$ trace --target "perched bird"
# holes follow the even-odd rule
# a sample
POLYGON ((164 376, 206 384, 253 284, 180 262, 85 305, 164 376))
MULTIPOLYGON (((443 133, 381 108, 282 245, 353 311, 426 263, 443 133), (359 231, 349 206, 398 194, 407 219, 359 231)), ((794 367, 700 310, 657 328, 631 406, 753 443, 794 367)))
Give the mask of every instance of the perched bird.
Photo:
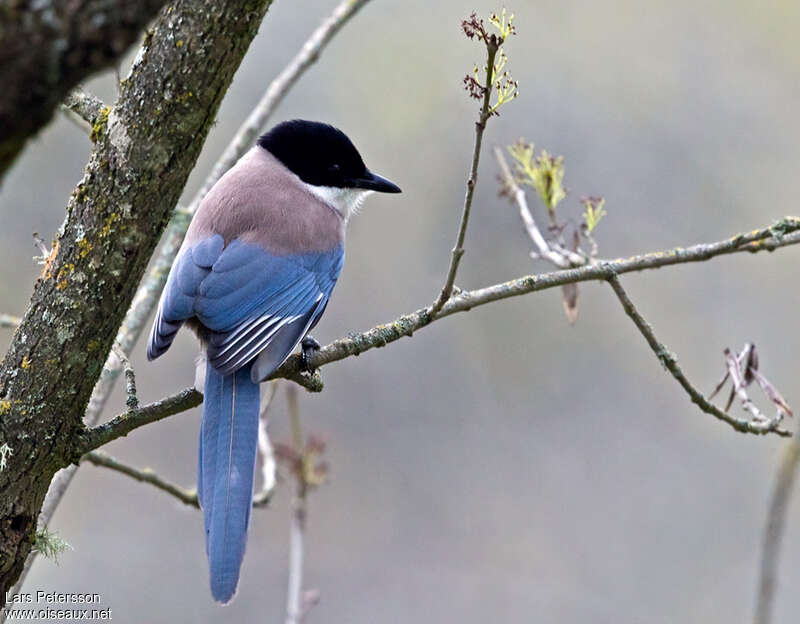
POLYGON ((259 385, 288 357, 301 341, 304 358, 319 345, 307 334, 322 317, 344 261, 345 226, 366 195, 373 191, 399 193, 399 187, 368 170, 354 145, 342 131, 326 124, 295 119, 275 126, 214 185, 200 205, 168 277, 149 339, 146 356, 152 361, 166 351, 184 322, 197 333, 205 358, 204 398, 198 462, 198 496, 203 509, 212 596, 219 602, 228 603, 235 593, 244 552, 252 500, 259 417, 259 385))

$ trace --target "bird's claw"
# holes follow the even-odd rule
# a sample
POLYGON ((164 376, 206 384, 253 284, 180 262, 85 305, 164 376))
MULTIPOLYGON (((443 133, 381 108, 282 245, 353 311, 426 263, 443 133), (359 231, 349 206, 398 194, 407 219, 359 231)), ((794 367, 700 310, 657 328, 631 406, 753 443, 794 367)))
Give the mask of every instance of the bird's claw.
POLYGON ((321 346, 319 342, 308 334, 301 342, 301 367, 304 372, 313 373, 314 371, 310 364, 313 353, 320 350, 321 346))

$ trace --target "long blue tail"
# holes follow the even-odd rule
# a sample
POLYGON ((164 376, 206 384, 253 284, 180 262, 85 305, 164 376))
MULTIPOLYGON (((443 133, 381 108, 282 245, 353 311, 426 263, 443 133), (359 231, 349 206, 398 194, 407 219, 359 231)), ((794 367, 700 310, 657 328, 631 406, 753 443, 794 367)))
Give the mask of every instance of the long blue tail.
POLYGON ((259 402, 259 385, 252 382, 249 365, 228 376, 223 376, 211 366, 207 364, 198 464, 198 495, 203 510, 206 536, 206 549, 209 562, 211 591, 215 601, 228 603, 235 593, 245 549, 248 525, 251 509, 258 434, 259 402))

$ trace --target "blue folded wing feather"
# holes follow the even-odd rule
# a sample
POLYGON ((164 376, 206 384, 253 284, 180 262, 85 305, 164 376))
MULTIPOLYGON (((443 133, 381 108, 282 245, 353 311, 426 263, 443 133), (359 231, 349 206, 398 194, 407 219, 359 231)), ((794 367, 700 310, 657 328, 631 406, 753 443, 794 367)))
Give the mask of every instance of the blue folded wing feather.
POLYGON ((209 362, 223 374, 229 374, 256 358, 263 350, 268 350, 271 357, 262 359, 253 372, 254 378, 268 375, 267 366, 277 367, 289 355, 312 325, 316 323, 324 310, 342 268, 344 253, 341 244, 330 251, 289 255, 275 255, 254 244, 234 240, 225 245, 221 236, 216 235, 190 245, 182 251, 170 274, 148 345, 148 356, 151 360, 166 351, 183 322, 194 317, 200 324, 209 362))

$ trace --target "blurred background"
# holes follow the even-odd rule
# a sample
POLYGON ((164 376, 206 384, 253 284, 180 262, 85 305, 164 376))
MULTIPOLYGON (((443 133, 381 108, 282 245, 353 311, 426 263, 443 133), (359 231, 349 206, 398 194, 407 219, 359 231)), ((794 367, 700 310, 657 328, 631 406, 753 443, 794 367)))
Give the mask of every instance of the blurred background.
MULTIPOLYGON (((786 440, 742 435, 696 410, 654 357, 606 285, 581 285, 579 321, 567 326, 558 289, 518 298, 448 318, 388 347, 324 368, 325 392, 300 396, 304 426, 328 440, 331 482, 310 496, 305 586, 322 592, 308 622, 364 623, 449 622, 746 622, 752 615, 761 540, 772 481, 786 440)), ((615 257, 723 238, 799 212, 800 119, 796 112, 800 89, 800 6, 797 2, 518 0, 512 5, 519 34, 505 46, 522 95, 490 123, 459 286, 471 289, 551 267, 534 264, 516 209, 497 196, 496 167, 489 149, 523 137, 566 159, 568 197, 560 206, 562 216, 579 217, 581 194, 604 195, 608 214, 597 230, 601 256, 615 257)), ((272 123, 295 117, 326 120, 347 131, 370 167, 401 185, 403 196, 372 197, 350 228, 346 268, 316 337, 324 343, 430 303, 442 283, 460 212, 478 105, 462 90, 461 79, 482 57, 482 48, 462 36, 458 21, 475 9, 485 15, 499 6, 451 0, 372 1, 340 34, 281 106, 272 123)), ((279 622, 285 610, 291 483, 283 481, 269 508, 255 512, 238 596, 223 612, 209 598, 201 515, 150 487, 90 465, 81 469, 50 527, 73 546, 57 565, 40 557, 24 590, 97 592, 117 622, 279 622)), ((800 409, 797 265, 800 247, 772 254, 743 255, 623 277, 630 294, 699 388, 709 392, 723 372, 723 348, 756 342, 762 371, 800 409)), ((86 134, 61 116, 30 146, 7 178, 0 196, 0 312, 22 314, 38 273, 32 232, 52 240, 91 147, 86 134)), ((191 197, 266 86, 335 4, 335 0, 275 1, 234 82, 185 192, 191 197)), ((142 429, 106 449, 117 458, 194 486, 199 409, 142 429)), ((142 343, 134 356, 140 399, 147 403, 192 384, 196 346, 186 332, 166 357, 148 365, 142 343)), ((800 495, 789 512, 776 604, 776 622, 796 621, 800 598, 800 495)), ((272 439, 289 440, 284 391, 272 410, 272 439)), ((110 103, 115 99, 113 76, 102 76, 87 86, 110 103)), ((125 407, 119 391, 107 416, 125 407)))

